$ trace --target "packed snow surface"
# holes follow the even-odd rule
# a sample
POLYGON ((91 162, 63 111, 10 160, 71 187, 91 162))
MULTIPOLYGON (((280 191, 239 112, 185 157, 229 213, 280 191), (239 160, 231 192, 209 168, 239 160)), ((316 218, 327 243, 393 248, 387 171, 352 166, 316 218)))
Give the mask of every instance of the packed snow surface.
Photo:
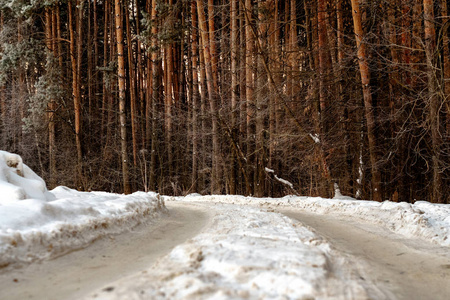
POLYGON ((6 152, 0 150, 0 269, 13 263, 26 262, 52 257, 86 246, 97 238, 110 234, 123 232, 155 216, 164 209, 164 203, 158 194, 138 192, 131 195, 123 195, 100 192, 80 192, 64 187, 58 187, 48 192, 44 181, 23 163, 20 156, 6 152))
MULTIPOLYGON (((366 284, 353 270, 350 263, 338 253, 324 240, 299 223, 281 214, 265 209, 225 204, 208 204, 204 207, 214 214, 211 223, 201 234, 179 246, 149 269, 134 276, 112 283, 100 291, 94 293, 88 298, 103 299, 368 299, 366 284)), ((191 200, 211 199, 191 196, 184 198, 191 200)), ((200 201, 192 205, 203 205, 200 201)))
POLYGON ((327 214, 370 222, 386 228, 398 234, 411 238, 418 238, 426 240, 442 246, 450 246, 450 205, 446 204, 436 204, 423 201, 417 201, 413 204, 404 202, 397 203, 389 201, 379 202, 357 200, 347 196, 342 196, 339 191, 338 196, 332 199, 326 199, 318 197, 308 197, 288 196, 281 198, 255 198, 240 196, 221 196, 217 195, 198 198, 193 197, 185 198, 191 201, 202 199, 201 201, 211 201, 219 203, 246 205, 269 208, 269 209, 280 208, 298 209, 319 214, 327 214))

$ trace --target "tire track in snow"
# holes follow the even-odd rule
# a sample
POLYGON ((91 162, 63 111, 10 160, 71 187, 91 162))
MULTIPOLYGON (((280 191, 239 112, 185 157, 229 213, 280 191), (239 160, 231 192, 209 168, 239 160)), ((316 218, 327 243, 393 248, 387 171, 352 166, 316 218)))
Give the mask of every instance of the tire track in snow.
POLYGON ((337 249, 355 258, 355 263, 361 275, 386 292, 386 299, 448 299, 450 292, 450 252, 448 247, 442 247, 420 240, 405 239, 405 238, 371 224, 362 222, 354 222, 348 218, 338 219, 328 215, 319 215, 296 210, 281 210, 282 213, 289 217, 297 220, 310 227, 320 235, 324 237, 337 249))
POLYGON ((197 234, 209 220, 208 214, 192 205, 173 203, 167 203, 169 215, 141 225, 129 232, 100 239, 84 249, 72 252, 52 260, 31 264, 15 269, 4 269, 0 271, 0 299, 44 299, 48 300, 57 299, 78 299, 93 290, 125 276, 147 269, 159 258, 170 252, 174 247, 197 234))

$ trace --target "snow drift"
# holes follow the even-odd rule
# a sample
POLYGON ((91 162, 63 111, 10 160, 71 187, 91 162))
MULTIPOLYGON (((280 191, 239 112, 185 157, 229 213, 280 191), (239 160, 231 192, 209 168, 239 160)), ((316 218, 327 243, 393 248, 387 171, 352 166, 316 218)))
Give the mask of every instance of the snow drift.
POLYGON ((116 234, 130 229, 157 216, 161 212, 165 210, 164 202, 158 194, 139 192, 129 195, 124 195, 99 192, 80 192, 64 187, 58 187, 49 192, 44 181, 22 162, 22 158, 18 155, 0 151, 0 268, 15 263, 29 262, 56 256, 72 250, 84 247, 96 239, 109 234, 116 234))

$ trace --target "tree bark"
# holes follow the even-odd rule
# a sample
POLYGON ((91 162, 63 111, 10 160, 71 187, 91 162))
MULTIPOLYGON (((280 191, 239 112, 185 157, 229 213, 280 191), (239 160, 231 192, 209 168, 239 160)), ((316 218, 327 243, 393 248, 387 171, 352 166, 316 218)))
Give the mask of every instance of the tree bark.
MULTIPOLYGON (((56 149, 55 126, 55 101, 52 97, 49 101, 47 109, 48 109, 48 118, 49 126, 48 124, 49 154, 49 178, 50 176, 49 184, 51 188, 56 187, 56 149)), ((45 29, 47 52, 47 60, 55 59, 53 56, 54 52, 54 42, 52 28, 57 24, 53 24, 52 16, 54 10, 47 7, 45 11, 45 29)))
POLYGON ((129 11, 126 7, 129 7, 129 3, 125 8, 126 32, 126 36, 127 48, 129 81, 130 97, 131 128, 132 134, 133 164, 135 168, 137 166, 138 146, 138 131, 137 110, 136 87, 136 73, 133 52, 134 54, 130 22, 129 11))
POLYGON ((216 92, 216 96, 220 95, 219 90, 220 88, 218 84, 218 63, 217 50, 215 34, 215 21, 214 0, 208 0, 208 14, 209 40, 211 60, 211 64, 213 83, 214 91, 216 92))
POLYGON ((221 189, 219 186, 218 170, 219 166, 219 158, 220 154, 219 149, 218 128, 217 115, 218 111, 217 110, 213 87, 212 62, 211 58, 210 45, 208 34, 208 30, 204 10, 203 0, 197 0, 197 6, 199 26, 201 34, 202 44, 204 53, 205 61, 206 81, 210 106, 210 111, 212 115, 212 127, 213 149, 213 154, 211 186, 211 193, 214 194, 219 193, 221 189))
MULTIPOLYGON (((246 28, 245 26, 246 44, 246 57, 245 55, 246 64, 245 68, 246 72, 246 102, 247 110, 247 147, 248 169, 248 175, 250 179, 254 178, 255 170, 255 136, 256 132, 255 123, 255 113, 256 115, 254 96, 254 64, 253 60, 254 50, 254 38, 252 30, 252 1, 250 0, 245 0, 246 28)), ((252 195, 255 191, 254 182, 251 183, 252 195)))
MULTIPOLYGON (((231 119, 232 137, 235 142, 238 136, 237 127, 238 120, 239 116, 238 105, 238 71, 237 67, 238 61, 238 18, 237 20, 238 12, 238 5, 237 0, 231 0, 231 39, 230 43, 231 51, 231 119)), ((234 148, 231 152, 230 163, 230 194, 236 194, 237 176, 237 162, 236 160, 237 154, 234 148)))
POLYGON ((441 15, 443 19, 443 31, 442 35, 443 51, 443 64, 444 96, 444 100, 446 107, 446 132, 447 136, 450 136, 450 51, 449 47, 450 39, 448 33, 449 24, 450 20, 448 13, 449 13, 448 9, 447 0, 441 0, 441 15))
POLYGON ((166 90, 165 99, 165 122, 166 144, 167 151, 168 167, 169 177, 173 175, 173 149, 172 145, 173 125, 172 119, 173 93, 173 63, 172 50, 173 50, 171 45, 166 45, 164 50, 165 54, 166 70, 165 69, 166 81, 166 85, 165 92, 166 90))
POLYGON ((440 154, 441 142, 439 120, 440 99, 437 94, 437 82, 436 75, 434 70, 435 66, 436 36, 434 22, 435 22, 434 13, 433 0, 423 0, 424 10, 424 20, 425 42, 425 48, 427 65, 428 93, 429 120, 431 132, 431 144, 432 166, 433 179, 432 184, 432 200, 439 203, 444 202, 442 195, 442 183, 440 161, 440 154))
POLYGON ((191 4, 192 31, 191 32, 192 39, 191 44, 191 56, 192 78, 192 171, 191 190, 197 193, 198 189, 198 182, 199 142, 199 128, 198 124, 199 104, 199 95, 198 72, 198 46, 197 42, 198 38, 197 25, 197 21, 196 4, 193 0, 191 4))
POLYGON ((128 161, 127 141, 126 120, 126 115, 125 111, 126 107, 126 77, 125 68, 124 47, 123 43, 124 39, 123 22, 123 17, 120 0, 115 0, 115 24, 116 28, 115 31, 116 35, 118 67, 117 73, 118 77, 119 112, 119 124, 120 128, 121 150, 122 173, 123 187, 124 194, 130 194, 131 190, 129 178, 128 161))
POLYGON ((157 121, 158 115, 158 106, 160 94, 159 87, 160 89, 159 80, 160 75, 159 72, 160 59, 158 54, 160 54, 159 46, 157 36, 158 32, 157 23, 157 0, 149 1, 151 4, 151 14, 152 26, 151 31, 152 35, 151 44, 152 50, 151 54, 152 78, 152 99, 151 108, 152 112, 151 131, 151 151, 150 180, 149 178, 151 190, 156 191, 156 170, 157 156, 158 134, 158 125, 157 121))
POLYGON ((374 201, 382 201, 381 173, 378 168, 378 157, 376 151, 376 146, 377 144, 375 136, 375 118, 373 110, 371 89, 370 86, 370 74, 368 60, 367 61, 366 45, 364 39, 365 38, 362 26, 362 13, 360 9, 360 0, 351 0, 352 8, 352 12, 357 50, 363 93, 365 116, 367 124, 367 134, 369 142, 369 150, 372 175, 372 196, 374 201))
POLYGON ((265 138, 265 127, 267 112, 267 98, 268 93, 267 86, 268 84, 267 75, 264 68, 265 59, 267 55, 267 24, 266 24, 264 12, 268 10, 267 2, 259 3, 258 12, 259 10, 258 21, 258 34, 259 44, 262 48, 258 49, 257 64, 257 69, 256 76, 257 80, 256 97, 256 133, 256 158, 255 181, 255 185, 254 192, 256 197, 263 197, 265 190, 265 180, 266 174, 265 169, 267 165, 265 138))
MULTIPOLYGON (((69 23, 70 45, 70 51, 72 71, 72 91, 74 107, 75 125, 75 133, 77 153, 77 164, 76 168, 77 172, 77 183, 80 187, 82 179, 82 157, 81 134, 81 97, 79 84, 78 65, 78 56, 75 49, 76 47, 76 39, 74 30, 73 26, 74 17, 73 13, 72 2, 70 1, 68 2, 69 16, 69 23)), ((77 4, 78 7, 78 1, 77 4)))

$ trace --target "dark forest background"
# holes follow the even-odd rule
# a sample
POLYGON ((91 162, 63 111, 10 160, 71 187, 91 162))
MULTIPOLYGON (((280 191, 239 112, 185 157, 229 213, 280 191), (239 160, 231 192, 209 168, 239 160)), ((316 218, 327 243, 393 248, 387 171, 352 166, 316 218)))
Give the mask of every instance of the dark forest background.
POLYGON ((280 196, 292 194, 332 197, 337 183, 343 194, 363 199, 402 201, 426 200, 443 203, 450 203, 450 68, 448 4, 446 0, 324 0, 308 1, 196 0, 80 0, 74 1, 0 0, 0 148, 21 155, 26 163, 47 181, 50 188, 63 185, 82 190, 101 190, 126 193, 141 190, 179 195, 191 193, 238 194, 260 196, 280 196))

